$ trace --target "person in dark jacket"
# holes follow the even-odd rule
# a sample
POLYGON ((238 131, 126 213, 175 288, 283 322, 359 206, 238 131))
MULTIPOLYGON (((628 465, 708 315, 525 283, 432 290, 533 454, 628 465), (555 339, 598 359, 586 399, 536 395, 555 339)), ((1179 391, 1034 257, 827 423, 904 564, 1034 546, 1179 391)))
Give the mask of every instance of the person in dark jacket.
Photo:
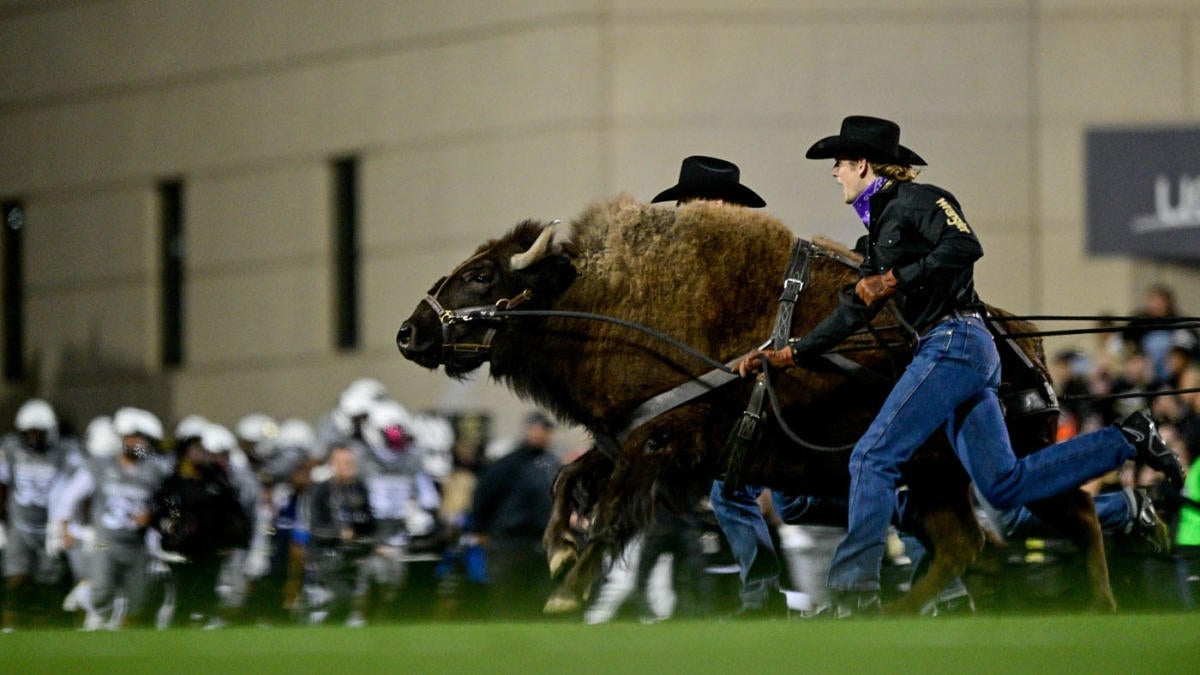
POLYGON ((999 354, 982 316, 983 306, 974 289, 973 264, 984 252, 954 195, 938 187, 913 181, 925 160, 899 143, 900 127, 890 120, 864 116, 845 117, 839 134, 818 140, 806 153, 808 159, 834 159, 832 175, 867 230, 855 247, 863 256, 860 280, 834 311, 807 335, 791 339, 783 349, 751 353, 738 366, 743 376, 762 367, 763 360, 775 367, 789 367, 829 350, 870 321, 889 300, 917 339, 913 358, 852 453, 848 532, 835 553, 827 579, 835 601, 827 608, 832 616, 879 611, 880 570, 888 527, 892 519, 900 465, 934 433, 942 428, 980 493, 995 507, 1008 508, 1061 493, 1136 458, 1165 473, 1172 485, 1182 485, 1182 470, 1146 411, 1139 411, 1114 425, 1019 458, 1013 454, 997 395, 1000 373, 999 354))
POLYGON ((338 619, 348 612, 347 625, 363 626, 367 586, 361 562, 374 551, 376 522, 370 506, 367 487, 359 472, 355 446, 340 442, 331 447, 328 461, 334 475, 329 479, 312 487, 310 519, 311 562, 318 581, 332 596, 328 606, 318 610, 317 622, 333 616, 338 619))
POLYGON ((471 523, 486 552, 491 611, 496 614, 527 617, 538 616, 551 589, 545 554, 542 545, 542 535, 551 515, 552 505, 551 489, 561 462, 548 449, 554 425, 549 418, 535 412, 525 419, 523 442, 511 452, 483 470, 474 493, 471 523))
POLYGON ((237 493, 215 454, 234 440, 225 430, 215 425, 199 436, 187 439, 178 447, 176 469, 154 494, 151 526, 158 533, 175 589, 175 617, 184 621, 213 619, 218 606, 217 581, 225 555, 232 549, 246 546, 250 537, 250 519, 238 499, 237 493), (223 440, 221 431, 230 437, 223 440))
POLYGON ((1143 353, 1149 360, 1153 371, 1152 376, 1156 383, 1175 388, 1170 367, 1170 353, 1175 346, 1191 358, 1200 353, 1200 336, 1194 328, 1179 326, 1188 322, 1181 320, 1173 289, 1165 284, 1154 284, 1146 291, 1145 304, 1120 334, 1132 349, 1143 353))

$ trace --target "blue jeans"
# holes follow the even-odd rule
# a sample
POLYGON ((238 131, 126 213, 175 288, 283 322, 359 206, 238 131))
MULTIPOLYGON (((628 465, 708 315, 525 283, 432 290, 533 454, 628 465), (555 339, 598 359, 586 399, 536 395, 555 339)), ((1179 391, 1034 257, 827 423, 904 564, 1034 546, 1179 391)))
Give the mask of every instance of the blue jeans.
MULTIPOLYGON (((1061 532, 1044 524, 1039 518, 1023 506, 1002 511, 998 513, 1004 536, 1008 538, 1049 537, 1061 537, 1061 532)), ((1124 493, 1118 491, 1098 494, 1094 499, 1096 512, 1102 531, 1106 534, 1124 531, 1125 526, 1135 515, 1124 493)))
POLYGON ((716 480, 710 492, 710 500, 715 516, 737 562, 742 583, 740 594, 743 607, 761 608, 771 591, 779 585, 780 565, 768 527, 756 499, 763 489, 757 486, 742 486, 736 489, 729 499, 723 496, 723 481, 716 480))
POLYGON ((798 495, 787 495, 772 490, 772 504, 777 514, 784 523, 795 524, 826 525, 840 527, 845 527, 846 523, 848 502, 846 497, 798 495))
MULTIPOLYGON (((768 527, 757 500, 763 488, 759 486, 743 486, 735 490, 730 498, 725 498, 722 491, 724 482, 717 480, 711 489, 710 500, 714 513, 738 565, 741 582, 740 598, 744 607, 761 607, 766 600, 768 593, 778 588, 781 566, 768 527)), ((846 499, 839 497, 823 497, 800 495, 784 495, 772 489, 772 503, 777 514, 785 523, 827 524, 844 525, 846 517, 846 499)))
POLYGON ((1005 509, 1060 493, 1117 467, 1135 455, 1135 449, 1115 426, 1094 432, 1019 458, 1014 455, 997 397, 1001 362, 991 335, 979 318, 956 318, 941 322, 919 339, 913 359, 885 401, 878 415, 857 443, 850 458, 849 530, 832 559, 827 585, 834 591, 879 591, 880 569, 888 526, 892 518, 899 468, 936 430, 943 429, 962 464, 984 498, 996 508, 1005 509))

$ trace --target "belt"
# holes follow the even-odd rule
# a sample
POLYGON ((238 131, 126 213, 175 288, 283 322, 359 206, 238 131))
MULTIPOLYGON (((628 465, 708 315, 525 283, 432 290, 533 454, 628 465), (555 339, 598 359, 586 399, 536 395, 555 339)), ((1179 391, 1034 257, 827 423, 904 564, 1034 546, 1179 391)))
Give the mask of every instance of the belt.
POLYGON ((962 319, 973 318, 983 320, 983 314, 977 310, 953 310, 938 317, 925 327, 919 334, 923 336, 942 322, 954 319, 962 319))

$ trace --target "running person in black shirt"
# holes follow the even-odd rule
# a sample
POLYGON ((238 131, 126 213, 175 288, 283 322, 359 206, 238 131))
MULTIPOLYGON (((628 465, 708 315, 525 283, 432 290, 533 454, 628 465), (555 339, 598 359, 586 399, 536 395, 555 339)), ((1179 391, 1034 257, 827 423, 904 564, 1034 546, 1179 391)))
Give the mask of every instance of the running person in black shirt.
MULTIPOLYGON (((1000 373, 999 354, 979 311, 983 308, 973 286, 973 264, 984 252, 954 196, 939 187, 913 182, 924 159, 899 143, 900 128, 893 121, 853 115, 844 119, 840 134, 819 140, 805 153, 808 159, 835 159, 831 174, 868 230, 855 247, 864 256, 859 283, 838 308, 807 335, 790 340, 786 347, 761 353, 773 367, 786 367, 834 347, 878 313, 887 299, 894 299, 901 318, 920 335, 913 358, 853 451, 850 462, 849 528, 831 563, 827 582, 834 595, 833 614, 840 617, 861 610, 878 611, 879 577, 887 530, 892 518, 900 465, 937 430, 943 430, 978 490, 990 504, 1003 509, 1042 499, 1075 487, 1136 457, 1164 473, 1177 490, 1182 483, 1182 469, 1144 410, 1115 425, 1019 458, 1013 454, 997 395, 1000 373)), ((743 376, 761 367, 760 353, 751 354, 738 365, 743 376)))

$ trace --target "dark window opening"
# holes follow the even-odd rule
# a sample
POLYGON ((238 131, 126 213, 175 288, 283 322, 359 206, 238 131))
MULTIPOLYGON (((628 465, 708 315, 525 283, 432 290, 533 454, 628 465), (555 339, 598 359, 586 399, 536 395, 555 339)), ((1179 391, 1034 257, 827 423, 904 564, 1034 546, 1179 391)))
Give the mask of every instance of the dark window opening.
POLYGON ((26 222, 24 205, 18 200, 7 200, 0 203, 3 219, 3 275, 2 286, 4 327, 3 342, 3 378, 9 382, 18 382, 24 378, 24 321, 25 317, 23 259, 23 238, 26 222))
POLYGON ((158 187, 162 269, 161 286, 161 318, 162 364, 167 367, 181 366, 184 360, 183 345, 183 310, 185 243, 184 237, 183 186, 182 181, 163 181, 158 187))
POLYGON ((334 200, 334 274, 336 347, 341 350, 353 350, 359 346, 359 273, 358 226, 359 212, 358 183, 359 161, 356 156, 333 160, 334 200))

